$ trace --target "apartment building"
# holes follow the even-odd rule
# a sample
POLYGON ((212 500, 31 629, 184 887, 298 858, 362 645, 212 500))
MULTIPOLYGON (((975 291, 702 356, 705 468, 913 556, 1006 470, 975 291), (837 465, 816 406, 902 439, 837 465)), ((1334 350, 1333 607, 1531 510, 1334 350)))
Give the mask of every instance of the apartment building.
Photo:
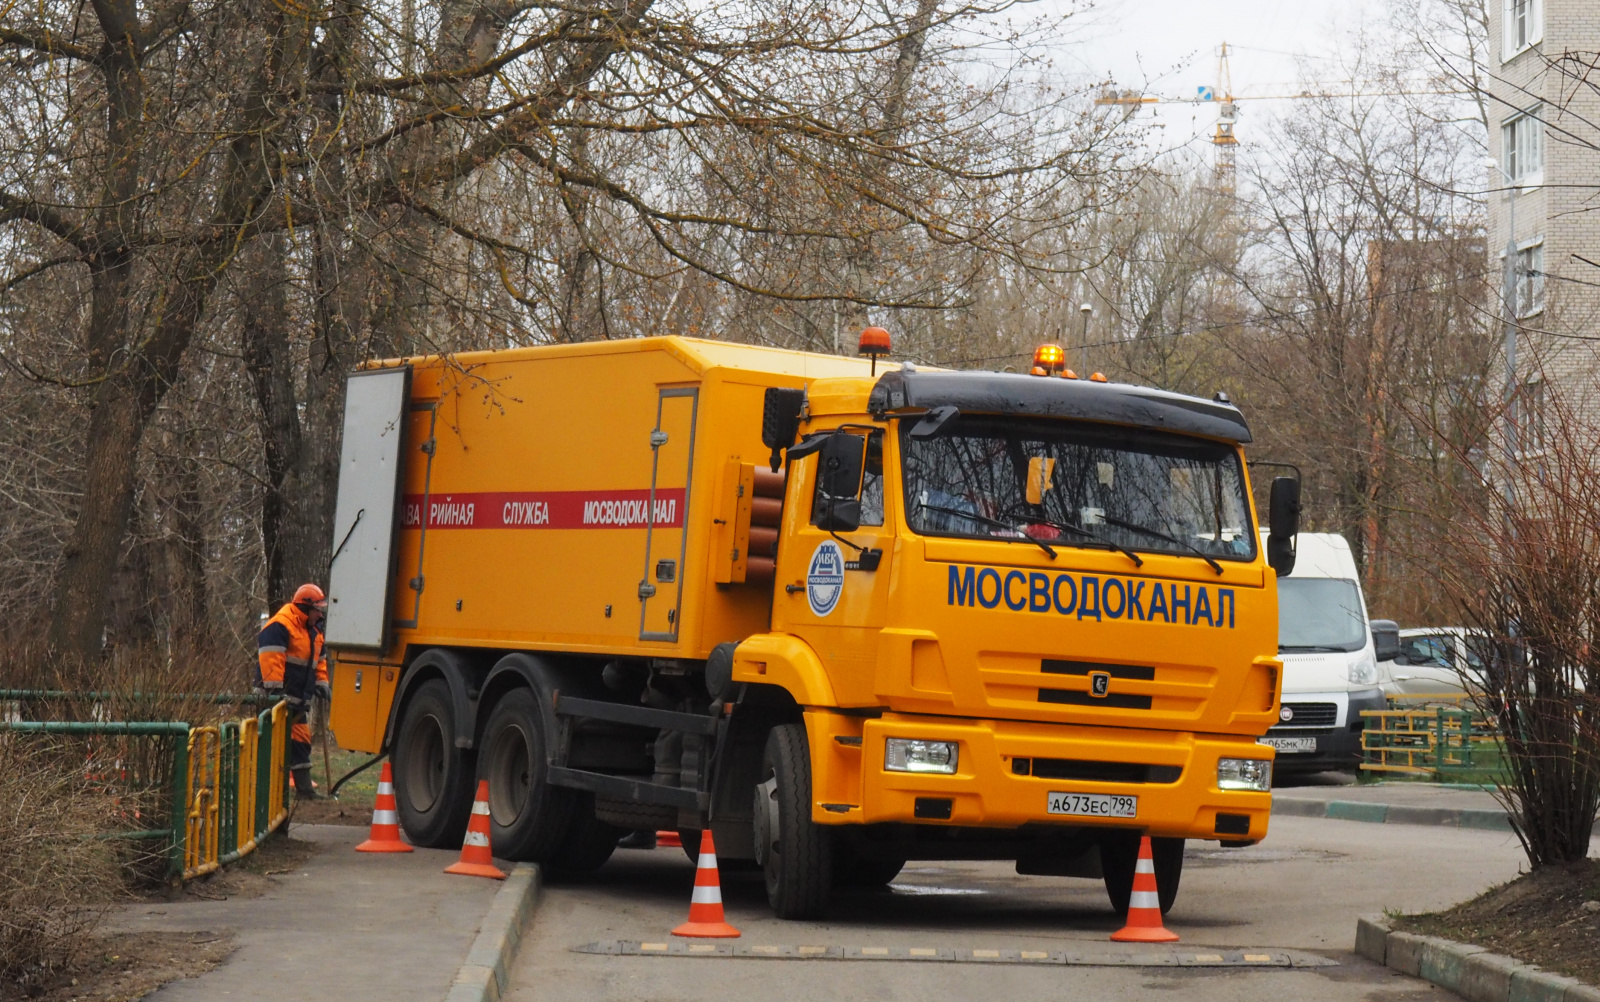
POLYGON ((1503 271, 1509 249, 1514 272, 1515 382, 1519 389, 1510 432, 1520 453, 1544 449, 1557 410, 1600 421, 1600 342, 1584 338, 1600 338, 1600 3, 1595 0, 1490 0, 1490 52, 1487 99, 1490 150, 1499 168, 1490 172, 1488 251, 1492 268, 1503 271))

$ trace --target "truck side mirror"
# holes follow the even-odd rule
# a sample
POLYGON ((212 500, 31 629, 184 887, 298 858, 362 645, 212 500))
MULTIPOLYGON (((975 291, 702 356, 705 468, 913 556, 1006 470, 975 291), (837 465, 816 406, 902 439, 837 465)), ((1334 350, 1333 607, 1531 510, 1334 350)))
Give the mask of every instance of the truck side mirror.
POLYGON ((1270 521, 1267 548, 1268 563, 1279 577, 1290 575, 1295 565, 1296 559, 1295 542, 1299 527, 1300 501, 1300 483, 1297 479, 1288 477, 1277 477, 1272 482, 1269 505, 1269 517, 1270 521))
POLYGON ((822 510, 813 514, 819 527, 833 531, 853 531, 859 528, 861 515, 859 498, 864 468, 866 441, 864 436, 839 431, 827 436, 819 451, 818 480, 822 510))
POLYGON ((1371 620, 1370 628, 1375 650, 1375 659, 1380 662, 1397 660, 1400 650, 1399 626, 1396 622, 1388 620, 1371 620))
POLYGON ((762 443, 772 450, 770 468, 775 471, 781 469, 782 460, 781 451, 793 444, 799 429, 801 414, 806 401, 806 391, 802 388, 769 387, 765 390, 762 433, 762 443))

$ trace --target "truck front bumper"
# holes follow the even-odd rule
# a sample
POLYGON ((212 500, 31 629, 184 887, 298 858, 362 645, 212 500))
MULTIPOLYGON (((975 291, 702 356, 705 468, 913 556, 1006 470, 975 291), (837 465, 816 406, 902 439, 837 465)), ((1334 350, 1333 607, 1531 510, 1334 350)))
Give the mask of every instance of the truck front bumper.
POLYGON ((1047 825, 1131 828, 1156 836, 1255 842, 1265 836, 1271 807, 1270 793, 1217 788, 1219 758, 1271 760, 1273 751, 1250 737, 895 714, 869 720, 826 711, 807 711, 806 723, 813 756, 813 820, 827 824, 872 824, 890 822, 1000 828, 1047 825), (960 749, 954 775, 888 771, 885 767, 886 742, 890 737, 955 742, 960 749), (1047 809, 1052 793, 1105 794, 1138 798, 1132 817, 1063 815, 1047 809))

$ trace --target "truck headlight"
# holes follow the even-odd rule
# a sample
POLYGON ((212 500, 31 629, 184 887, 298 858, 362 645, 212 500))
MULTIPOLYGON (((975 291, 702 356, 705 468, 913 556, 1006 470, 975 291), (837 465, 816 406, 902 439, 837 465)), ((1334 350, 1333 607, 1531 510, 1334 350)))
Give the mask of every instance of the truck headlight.
POLYGON ((1272 763, 1268 760, 1260 759, 1247 759, 1223 758, 1218 760, 1217 787, 1222 790, 1243 790, 1265 792, 1270 791, 1272 763))
POLYGON ((1377 665, 1372 661, 1362 659, 1351 664, 1348 670, 1348 679, 1350 683, 1357 685, 1375 685, 1379 682, 1377 665))
POLYGON ((897 738, 887 738, 886 743, 884 769, 889 771, 920 773, 955 774, 958 762, 958 742, 952 742, 897 738))

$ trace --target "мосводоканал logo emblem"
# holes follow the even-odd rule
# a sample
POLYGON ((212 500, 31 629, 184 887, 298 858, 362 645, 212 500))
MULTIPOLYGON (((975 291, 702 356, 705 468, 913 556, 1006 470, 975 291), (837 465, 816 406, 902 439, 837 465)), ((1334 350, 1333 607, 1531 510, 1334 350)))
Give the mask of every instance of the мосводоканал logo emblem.
POLYGON ((830 614, 836 606, 842 594, 844 579, 845 560, 840 546, 832 540, 823 540, 815 550, 808 567, 806 592, 809 606, 814 615, 824 617, 830 614))

